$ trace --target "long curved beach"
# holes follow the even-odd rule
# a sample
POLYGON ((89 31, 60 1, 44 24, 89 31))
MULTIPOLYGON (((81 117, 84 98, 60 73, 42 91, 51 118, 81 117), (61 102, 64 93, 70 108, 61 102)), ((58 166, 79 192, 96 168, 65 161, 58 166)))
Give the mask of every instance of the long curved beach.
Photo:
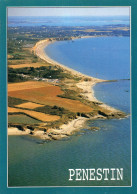
MULTIPOLYGON (((100 102, 95 98, 94 93, 93 86, 97 83, 104 82, 107 80, 104 80, 89 76, 75 70, 55 61, 55 60, 52 59, 46 54, 45 49, 48 45, 53 43, 56 41, 54 40, 45 39, 38 42, 36 44, 33 48, 34 53, 39 57, 45 61, 55 66, 57 66, 61 68, 65 71, 69 72, 73 75, 82 77, 83 78, 90 78, 90 81, 84 81, 77 83, 77 87, 83 89, 83 93, 86 98, 91 101, 98 102, 100 102)), ((100 106, 108 110, 113 112, 117 112, 118 110, 103 103, 102 102, 100 106)), ((83 37, 86 38, 90 38, 88 37, 83 37)))
POLYGON ((85 78, 89 78, 96 82, 101 82, 105 80, 98 79, 90 76, 89 76, 77 71, 62 64, 58 62, 57 62, 49 57, 45 51, 45 49, 49 44, 53 44, 55 41, 56 40, 50 41, 47 39, 43 40, 42 40, 38 42, 37 42, 33 49, 35 54, 41 58, 42 59, 53 65, 58 66, 64 70, 64 71, 68 71, 72 74, 76 76, 80 76, 84 78, 87 77, 85 78))

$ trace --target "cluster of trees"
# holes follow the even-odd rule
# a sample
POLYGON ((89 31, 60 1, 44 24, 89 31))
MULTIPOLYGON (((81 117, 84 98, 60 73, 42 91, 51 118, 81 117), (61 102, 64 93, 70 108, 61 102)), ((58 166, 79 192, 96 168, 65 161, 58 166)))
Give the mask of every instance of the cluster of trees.
POLYGON ((24 75, 28 75, 28 76, 41 78, 54 79, 62 79, 69 76, 70 75, 68 75, 64 73, 63 73, 62 69, 58 68, 60 69, 54 69, 50 66, 46 66, 44 67, 45 66, 37 68, 32 67, 20 68, 18 69, 8 68, 8 74, 9 82, 16 82, 17 80, 19 81, 23 81, 28 79, 23 77, 22 78, 22 74, 24 75))
POLYGON ((8 76, 8 81, 9 83, 18 82, 27 81, 28 79, 21 76, 22 75, 18 75, 15 73, 9 73, 8 76))
POLYGON ((43 107, 39 107, 35 108, 35 111, 41 112, 47 114, 56 115, 61 116, 65 114, 69 114, 70 112, 62 107, 55 106, 51 107, 53 106, 49 106, 47 105, 43 107))

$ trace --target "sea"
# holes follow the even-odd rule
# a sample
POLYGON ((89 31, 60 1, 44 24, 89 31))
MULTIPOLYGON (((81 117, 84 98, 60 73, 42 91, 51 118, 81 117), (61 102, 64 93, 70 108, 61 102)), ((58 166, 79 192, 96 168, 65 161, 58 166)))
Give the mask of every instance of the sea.
MULTIPOLYGON (((87 122, 87 126, 71 137, 57 141, 45 142, 37 138, 30 136, 8 136, 8 185, 12 187, 25 186, 131 186, 131 139, 130 90, 130 37, 97 37, 95 38, 90 38, 76 39, 73 41, 59 41, 49 45, 45 48, 45 52, 53 59, 84 74, 103 79, 110 80, 110 82, 99 83, 94 86, 94 94, 97 99, 126 113, 127 117, 123 119, 95 120, 91 120, 87 122), (123 180, 82 181, 69 181, 69 169, 88 169, 91 168, 123 168, 123 180), (94 131, 88 130, 88 126, 95 126, 100 128, 100 130, 94 131)), ((107 21, 112 24, 110 17, 107 21)), ((118 20, 126 23, 128 21, 118 20)), ((98 25, 97 21, 93 23, 98 25)), ((31 23, 26 22, 28 26, 31 23)), ((25 25, 20 23, 17 25, 25 25)), ((82 20, 81 26, 84 21, 82 20)), ((77 25, 80 25, 78 21, 77 25)), ((86 23, 85 25, 90 25, 86 23)))
POLYGON ((129 16, 108 16, 110 17, 102 16, 63 16, 40 16, 42 17, 34 16, 9 16, 8 19, 8 27, 28 26, 67 26, 96 26, 109 25, 122 24, 129 25, 129 16))

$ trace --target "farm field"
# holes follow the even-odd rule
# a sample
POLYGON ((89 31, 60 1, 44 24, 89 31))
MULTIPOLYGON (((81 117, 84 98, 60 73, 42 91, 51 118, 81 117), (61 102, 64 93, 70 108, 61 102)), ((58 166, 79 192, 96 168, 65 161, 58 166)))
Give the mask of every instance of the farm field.
POLYGON ((11 91, 17 92, 15 91, 27 89, 39 88, 43 86, 46 86, 48 84, 44 82, 32 81, 26 81, 28 82, 24 82, 14 83, 8 84, 8 92, 13 92, 11 91))
POLYGON ((43 113, 30 110, 25 110, 17 108, 14 108, 8 107, 8 113, 20 113, 18 112, 23 113, 24 113, 34 118, 44 122, 51 121, 55 121, 60 119, 60 117, 59 116, 46 114, 43 113))
POLYGON ((8 118, 8 122, 10 123, 25 124, 34 124, 41 123, 41 122, 26 115, 18 114, 16 115, 9 115, 8 118))
POLYGON ((47 66, 47 65, 45 62, 44 64, 40 63, 25 63, 27 64, 23 64, 15 65, 17 64, 13 65, 9 65, 9 67, 15 69, 22 68, 31 67, 38 68, 43 66, 47 66))
POLYGON ((39 103, 45 105, 55 106, 62 107, 72 112, 86 112, 84 113, 90 112, 93 110, 92 108, 84 104, 77 100, 73 100, 65 98, 58 97, 57 95, 60 95, 64 93, 59 86, 50 85, 50 84, 43 82, 33 81, 29 81, 27 82, 18 83, 10 84, 8 86, 8 96, 18 98, 32 102, 37 103, 39 103))
POLYGON ((25 102, 27 103, 21 103, 23 104, 16 105, 16 107, 21 108, 34 109, 38 107, 43 107, 45 105, 42 105, 30 102, 25 102))

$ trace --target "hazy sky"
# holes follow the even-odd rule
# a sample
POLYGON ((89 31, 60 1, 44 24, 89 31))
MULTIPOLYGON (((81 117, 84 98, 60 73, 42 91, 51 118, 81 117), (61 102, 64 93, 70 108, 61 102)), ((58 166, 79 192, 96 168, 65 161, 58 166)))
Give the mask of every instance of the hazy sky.
POLYGON ((65 7, 67 8, 61 7, 52 7, 46 8, 48 7, 42 8, 44 7, 30 8, 26 7, 22 8, 16 7, 9 7, 8 10, 8 16, 106 16, 129 15, 129 12, 130 8, 128 7, 96 7, 78 8, 71 8, 65 7))

